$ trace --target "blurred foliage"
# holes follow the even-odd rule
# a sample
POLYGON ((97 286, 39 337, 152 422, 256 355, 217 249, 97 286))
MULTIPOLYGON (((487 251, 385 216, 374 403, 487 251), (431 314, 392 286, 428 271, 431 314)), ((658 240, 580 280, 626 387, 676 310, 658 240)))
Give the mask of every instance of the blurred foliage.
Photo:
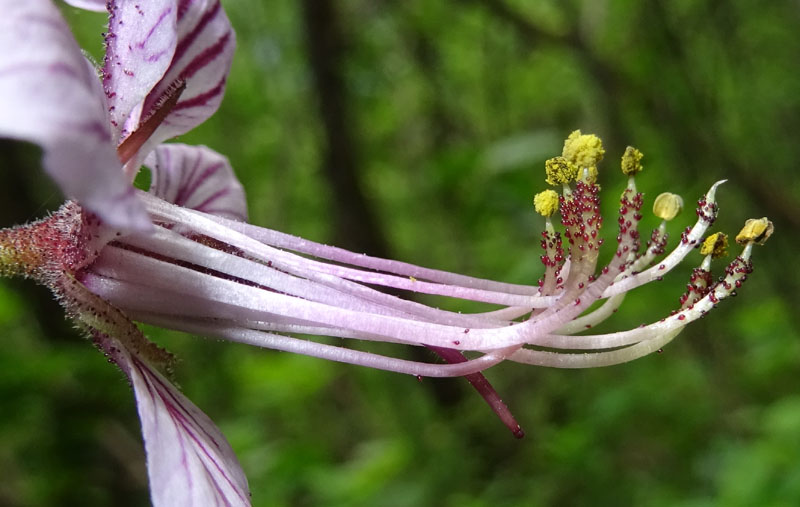
MULTIPOLYGON (((688 329, 661 354, 621 366, 585 371, 564 371, 503 364, 487 373, 528 433, 516 442, 462 380, 424 380, 198 338, 151 328, 145 332, 183 358, 177 373, 184 391, 219 424, 237 452, 249 478, 255 505, 404 506, 606 505, 763 506, 800 505, 800 393, 796 387, 800 364, 796 302, 800 275, 792 268, 800 219, 796 165, 800 157, 800 73, 793 72, 800 58, 800 4, 788 1, 549 0, 393 1, 341 0, 333 4, 340 19, 344 57, 337 64, 345 82, 345 97, 363 189, 394 257, 414 263, 519 283, 535 283, 541 273, 537 240, 541 224, 530 208, 533 194, 544 188, 543 160, 560 152, 561 140, 576 127, 605 139, 608 157, 601 169, 607 237, 614 238, 616 197, 626 183, 616 167, 626 143, 644 151, 645 170, 636 181, 649 199, 666 190, 681 193, 689 204, 717 179, 730 179, 720 190, 721 215, 715 228, 734 234, 747 217, 769 215, 777 226, 772 241, 755 252, 755 271, 739 296, 688 329)), ((4 281, 0 287, 0 471, 0 505, 147 505, 146 478, 134 403, 122 375, 61 321, 61 311, 30 284, 4 281)), ((180 141, 205 144, 228 156, 247 189, 252 223, 326 242, 337 236, 331 213, 347 197, 334 194, 322 176, 326 134, 320 120, 301 7, 293 1, 225 1, 239 44, 225 100, 219 114, 180 141)), ((696 254, 674 274, 631 295, 607 329, 621 329, 657 319, 674 309, 696 254)), ((27 193, 29 206, 5 212, 3 226, 42 214, 41 202, 58 203, 40 173, 16 173, 11 166, 3 175, 27 193)), ((83 45, 99 58, 104 17, 64 8, 83 45)), ((673 238, 694 219, 690 208, 672 224, 673 238)), ((36 154, 18 146, 17 165, 36 154)), ((644 231, 657 222, 648 216, 644 231)))

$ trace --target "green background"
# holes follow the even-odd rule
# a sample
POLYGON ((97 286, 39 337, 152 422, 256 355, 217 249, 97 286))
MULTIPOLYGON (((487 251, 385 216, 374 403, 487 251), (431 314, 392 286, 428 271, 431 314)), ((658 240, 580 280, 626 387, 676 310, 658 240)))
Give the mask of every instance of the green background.
MULTIPOLYGON (((503 363, 486 373, 528 433, 516 441, 462 379, 427 380, 146 328, 146 333, 182 358, 176 373, 184 392, 217 422, 235 449, 248 476, 255 505, 307 506, 725 505, 800 506, 800 358, 797 257, 800 133, 800 8, 796 2, 623 0, 525 2, 520 0, 424 1, 224 1, 239 41, 226 96, 218 114, 180 141, 207 145, 228 156, 246 188, 251 222, 262 226, 424 265, 517 283, 535 283, 542 272, 538 239, 543 222, 532 212, 532 194, 544 189, 543 160, 559 153, 564 136, 576 128, 602 136, 608 153, 601 170, 607 238, 615 238, 615 202, 626 181, 618 171, 618 158, 628 143, 645 152, 645 171, 636 179, 648 202, 664 190, 682 194, 689 208, 670 225, 673 240, 694 218, 692 204, 716 179, 730 180, 719 191, 720 216, 714 228, 734 235, 746 218, 769 215, 777 228, 772 240, 754 252, 755 271, 738 296, 690 327, 660 354, 615 367, 573 372, 503 363), (336 170, 350 178, 344 187, 331 185, 330 156, 339 156, 336 170), (360 198, 369 214, 354 226, 347 218, 360 198), (325 124, 319 104, 335 105, 325 124)), ((24 281, 3 280, 0 292, 0 506, 148 505, 146 474, 134 402, 124 377, 67 324, 46 291, 24 281)), ((38 169, 36 151, 4 141, 2 226, 25 222, 58 206, 61 197, 38 169)), ((694 253, 666 279, 634 292, 604 330, 624 329, 659 319, 674 308, 699 254, 694 253)), ((105 16, 63 8, 84 47, 99 58, 105 16)), ((647 212, 642 235, 658 222, 647 212)), ((405 351, 408 357, 435 359, 424 352, 405 351)))

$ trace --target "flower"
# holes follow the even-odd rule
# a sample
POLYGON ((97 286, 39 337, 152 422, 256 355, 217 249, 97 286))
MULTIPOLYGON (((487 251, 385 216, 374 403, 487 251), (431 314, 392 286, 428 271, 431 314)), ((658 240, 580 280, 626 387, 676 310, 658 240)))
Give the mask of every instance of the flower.
MULTIPOLYGON (((214 424, 168 381, 172 356, 143 337, 134 321, 270 348, 420 376, 466 376, 513 431, 519 426, 480 372, 502 361, 568 368, 604 366, 628 361, 657 350, 742 285, 751 270, 751 245, 763 243, 773 231, 768 219, 749 222, 736 240, 745 246, 716 284, 709 269, 720 248, 706 248, 678 308, 655 323, 616 333, 575 335, 605 320, 620 306, 627 292, 665 275, 701 244, 717 213, 717 182, 697 204, 697 223, 683 232, 676 247, 666 256, 667 222, 679 212, 681 200, 672 194, 657 202, 655 214, 664 220, 642 248, 638 226, 644 201, 633 176, 641 170, 641 152, 631 148, 621 160, 628 182, 620 200, 616 251, 608 265, 597 267, 602 238, 597 167, 605 152, 599 137, 575 131, 567 139, 561 156, 546 162, 546 182, 561 186, 561 195, 550 189, 538 194, 536 209, 544 215, 542 239, 544 274, 539 284, 530 286, 491 281, 350 252, 245 223, 244 194, 225 158, 207 148, 161 143, 206 119, 219 105, 233 48, 233 32, 217 0, 157 0, 146 5, 120 0, 108 2, 110 24, 101 82, 84 59, 50 0, 0 1, 6 15, 0 23, 0 42, 31 41, 17 52, 0 55, 0 96, 7 102, 0 113, 0 135, 36 142, 44 148, 43 166, 73 200, 39 222, 0 231, 0 274, 27 276, 51 288, 71 318, 126 373, 134 389, 146 447, 153 505, 249 505, 247 482, 230 447, 214 424), (449 364, 423 363, 297 338, 296 333, 430 347, 449 364), (499 305, 498 309, 469 314, 447 311, 381 292, 382 287, 499 305), (151 192, 135 191, 130 182, 143 161, 153 172, 151 192), (558 209, 566 245, 552 220, 558 209)), ((70 0, 75 5, 98 9, 104 5, 97 0, 70 0)))
MULTIPOLYGON (((233 31, 218 1, 108 2, 109 24, 101 82, 94 68, 86 61, 55 6, 48 0, 21 2, 2 0, 3 17, 0 21, 0 44, 9 49, 0 58, 0 92, 4 98, 0 122, 0 135, 39 143, 44 151, 43 166, 67 194, 82 204, 68 203, 50 218, 22 227, 2 231, 2 273, 28 276, 51 288, 70 316, 127 375, 135 394, 145 442, 153 505, 250 505, 247 481, 229 444, 210 419, 176 389, 158 369, 167 371, 172 356, 148 341, 120 311, 87 290, 77 278, 82 269, 91 264, 108 241, 126 231, 152 229, 152 224, 130 182, 144 159, 153 150, 149 162, 155 173, 154 193, 176 202, 239 219, 244 219, 244 194, 225 159, 206 148, 158 144, 190 129, 213 113, 220 103, 235 43, 233 31)), ((91 8, 106 7, 105 2, 75 1, 75 5, 91 8)))

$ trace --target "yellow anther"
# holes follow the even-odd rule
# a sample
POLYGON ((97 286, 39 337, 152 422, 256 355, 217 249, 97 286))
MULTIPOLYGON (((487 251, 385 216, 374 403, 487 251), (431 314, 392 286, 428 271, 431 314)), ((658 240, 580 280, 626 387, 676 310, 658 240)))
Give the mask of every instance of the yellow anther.
POLYGON ((623 155, 621 161, 621 168, 623 173, 630 176, 640 172, 642 169, 641 159, 643 158, 643 154, 637 149, 631 146, 628 146, 623 155))
POLYGON ((566 159, 580 169, 595 167, 602 159, 605 152, 599 137, 590 134, 586 135, 582 134, 580 130, 574 130, 565 141, 562 155, 566 159))
POLYGON ((728 238, 726 234, 718 232, 707 237, 704 241, 700 249, 701 255, 711 255, 713 259, 717 259, 727 255, 728 243, 728 238))
POLYGON ((659 218, 666 221, 672 220, 682 210, 683 204, 682 198, 676 194, 665 192, 656 197, 653 207, 653 213, 659 218))
POLYGON ((559 198, 557 193, 552 190, 546 190, 535 195, 534 200, 535 211, 545 217, 550 217, 558 210, 559 204, 559 198))
POLYGON ((546 173, 546 182, 551 185, 562 185, 567 184, 576 180, 578 172, 578 170, 576 166, 563 157, 555 157, 546 161, 545 165, 546 173))
POLYGON ((761 245, 765 243, 767 239, 771 236, 774 230, 773 224, 765 217, 758 219, 748 219, 742 229, 736 237, 736 242, 742 245, 745 245, 752 242, 761 245))

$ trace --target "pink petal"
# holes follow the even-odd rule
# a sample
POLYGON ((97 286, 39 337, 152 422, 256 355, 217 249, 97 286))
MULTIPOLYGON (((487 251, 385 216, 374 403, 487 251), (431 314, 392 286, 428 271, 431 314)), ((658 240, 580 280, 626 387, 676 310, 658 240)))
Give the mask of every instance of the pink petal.
POLYGON ((145 446, 152 502, 155 507, 250 506, 250 497, 247 480, 232 449, 224 436, 210 419, 167 380, 143 360, 123 347, 115 340, 102 336, 97 342, 129 377, 135 393, 145 446))
POLYGON ((146 229, 150 222, 122 173, 112 142, 97 76, 87 64, 60 13, 49 0, 0 0, 0 47, 5 48, 0 54, 0 135, 41 144, 44 150, 44 167, 66 194, 100 215, 110 225, 125 229, 146 229))
POLYGON ((166 201, 185 207, 237 220, 246 221, 247 217, 246 201, 243 187, 236 178, 227 158, 204 146, 191 146, 170 143, 159 145, 145 163, 153 172, 150 192, 166 201))
POLYGON ((80 8, 91 11, 101 12, 106 10, 106 0, 64 0, 64 2, 75 7, 80 8))
POLYGON ((228 19, 218 0, 179 0, 177 16, 178 40, 172 63, 163 78, 148 95, 144 104, 142 116, 146 117, 152 113, 167 90, 178 83, 185 81, 186 87, 177 104, 151 139, 150 146, 154 146, 165 140, 187 132, 213 114, 221 102, 235 47, 235 35, 228 19))
POLYGON ((115 144, 128 135, 139 124, 142 102, 155 85, 159 82, 168 68, 175 52, 177 41, 177 21, 178 11, 177 0, 110 0, 108 4, 109 16, 109 25, 106 37, 107 51, 103 67, 103 84, 106 95, 115 144))

